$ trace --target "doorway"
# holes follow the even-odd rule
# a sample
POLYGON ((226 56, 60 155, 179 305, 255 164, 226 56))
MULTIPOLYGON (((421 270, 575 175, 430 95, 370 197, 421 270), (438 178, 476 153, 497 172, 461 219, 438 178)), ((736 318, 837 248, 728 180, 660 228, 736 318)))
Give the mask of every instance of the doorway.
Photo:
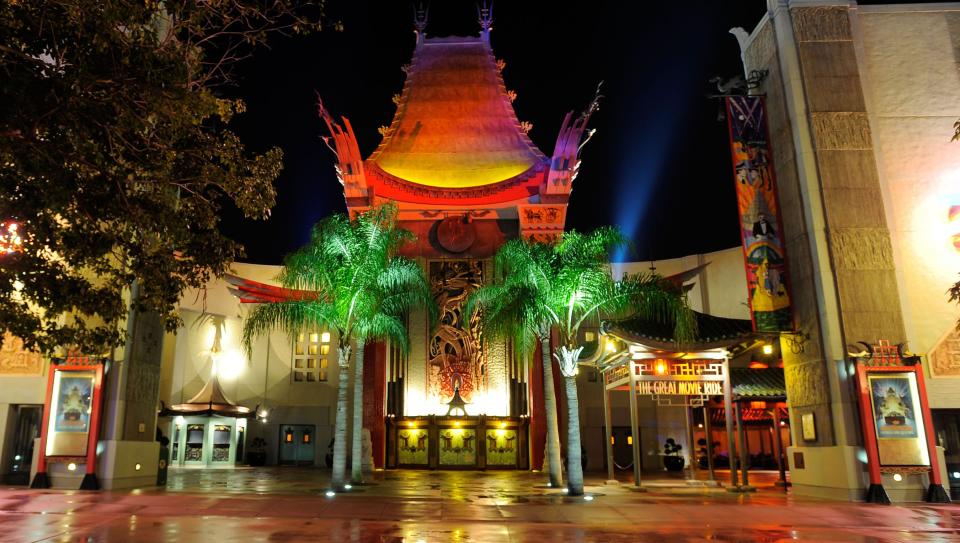
POLYGON ((633 447, 636 442, 631 434, 630 428, 625 426, 621 427, 613 426, 610 435, 615 469, 620 471, 631 470, 633 466, 633 447))
POLYGON ((313 465, 315 461, 315 425, 280 425, 279 465, 313 465))
POLYGON ((24 485, 29 484, 29 479, 35 439, 40 437, 43 405, 20 405, 14 407, 16 411, 16 424, 11 445, 8 465, 4 467, 5 476, 3 483, 14 485, 24 485))

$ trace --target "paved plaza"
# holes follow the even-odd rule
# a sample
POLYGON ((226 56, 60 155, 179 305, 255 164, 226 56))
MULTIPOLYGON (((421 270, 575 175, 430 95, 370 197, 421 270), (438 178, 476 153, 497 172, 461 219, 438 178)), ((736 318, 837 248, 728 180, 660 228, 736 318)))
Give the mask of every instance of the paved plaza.
POLYGON ((293 468, 244 468, 233 471, 185 470, 171 473, 168 488, 110 492, 40 491, 14 487, 0 489, 0 542, 68 541, 153 542, 340 541, 388 543, 445 542, 502 542, 535 541, 541 543, 581 542, 810 541, 876 542, 887 541, 960 541, 960 507, 949 505, 878 506, 793 498, 769 484, 771 477, 758 476, 760 489, 756 494, 736 495, 717 488, 684 485, 683 480, 650 479, 647 492, 634 492, 629 485, 604 485, 599 477, 587 480, 590 499, 566 497, 561 491, 544 487, 542 475, 516 472, 450 472, 403 471, 374 473, 369 484, 332 498, 325 497, 327 473, 320 470, 293 468))

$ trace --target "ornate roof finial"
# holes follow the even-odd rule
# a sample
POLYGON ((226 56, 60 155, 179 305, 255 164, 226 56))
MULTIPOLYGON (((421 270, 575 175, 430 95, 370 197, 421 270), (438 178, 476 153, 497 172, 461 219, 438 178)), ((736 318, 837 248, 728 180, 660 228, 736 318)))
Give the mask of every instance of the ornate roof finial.
POLYGON ((417 36, 417 45, 421 44, 424 38, 425 29, 427 25, 429 12, 429 5, 419 1, 413 4, 415 32, 417 36))
POLYGON ((492 28, 493 20, 493 6, 492 1, 483 0, 477 7, 479 21, 481 28, 481 36, 487 41, 489 41, 489 33, 492 28))

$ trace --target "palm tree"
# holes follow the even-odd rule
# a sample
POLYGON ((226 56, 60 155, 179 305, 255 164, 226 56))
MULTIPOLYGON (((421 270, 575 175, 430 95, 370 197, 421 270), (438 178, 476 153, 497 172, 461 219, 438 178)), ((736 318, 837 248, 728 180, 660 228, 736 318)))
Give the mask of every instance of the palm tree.
POLYGON ((355 348, 355 375, 353 465, 355 478, 360 479, 360 439, 362 427, 362 359, 365 341, 376 338, 388 338, 406 349, 408 341, 403 315, 409 308, 425 305, 430 309, 431 298, 426 280, 416 263, 396 255, 397 248, 413 238, 411 233, 396 227, 396 207, 388 204, 358 215, 354 221, 339 213, 323 220, 314 227, 309 243, 287 257, 278 279, 282 286, 294 292, 309 293, 285 301, 261 304, 251 314, 244 324, 243 339, 249 353, 254 337, 277 327, 293 335, 306 327, 326 326, 338 332, 338 389, 333 460, 332 484, 333 490, 343 490, 346 479, 346 460, 347 396, 351 355, 355 348))
POLYGON ((494 262, 494 283, 478 288, 469 298, 466 309, 468 316, 480 309, 484 339, 509 339, 522 360, 528 360, 533 350, 535 340, 540 342, 546 424, 546 462, 549 468, 549 485, 557 488, 563 485, 556 399, 550 350, 551 312, 547 300, 551 286, 550 273, 553 251, 548 245, 531 243, 520 240, 513 240, 503 245, 496 254, 494 262))
MULTIPOLYGON (((551 355, 558 361, 564 380, 568 411, 567 440, 568 495, 583 495, 583 483, 578 398, 576 384, 579 357, 584 348, 578 341, 580 328, 601 318, 622 317, 635 314, 652 319, 676 322, 676 337, 683 338, 692 335, 693 321, 683 296, 663 286, 662 279, 655 274, 630 276, 615 281, 611 276, 609 258, 612 250, 627 243, 622 234, 614 228, 601 228, 589 234, 566 232, 553 246, 514 240, 502 246, 495 259, 496 284, 478 289, 469 302, 468 310, 479 310, 485 326, 492 334, 509 337, 518 345, 530 345, 534 336, 540 339, 545 355, 549 350, 547 340, 551 329, 557 329, 559 340, 551 355)), ((553 387, 547 370, 550 361, 545 359, 545 390, 553 387)), ((556 420, 555 404, 546 420, 556 420)))

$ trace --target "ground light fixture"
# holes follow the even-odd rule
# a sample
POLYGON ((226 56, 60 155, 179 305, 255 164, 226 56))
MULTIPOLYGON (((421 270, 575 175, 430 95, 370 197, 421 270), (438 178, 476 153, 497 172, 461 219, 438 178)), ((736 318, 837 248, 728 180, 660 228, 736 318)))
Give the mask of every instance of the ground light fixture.
POLYGON ((350 490, 352 489, 352 485, 350 484, 345 484, 343 489, 350 490))
POLYGON ((333 497, 336 495, 335 491, 331 490, 329 490, 325 492, 325 496, 332 498, 333 497))
POLYGON ((594 500, 594 497, 590 495, 585 495, 583 498, 584 500, 589 502, 594 500))

